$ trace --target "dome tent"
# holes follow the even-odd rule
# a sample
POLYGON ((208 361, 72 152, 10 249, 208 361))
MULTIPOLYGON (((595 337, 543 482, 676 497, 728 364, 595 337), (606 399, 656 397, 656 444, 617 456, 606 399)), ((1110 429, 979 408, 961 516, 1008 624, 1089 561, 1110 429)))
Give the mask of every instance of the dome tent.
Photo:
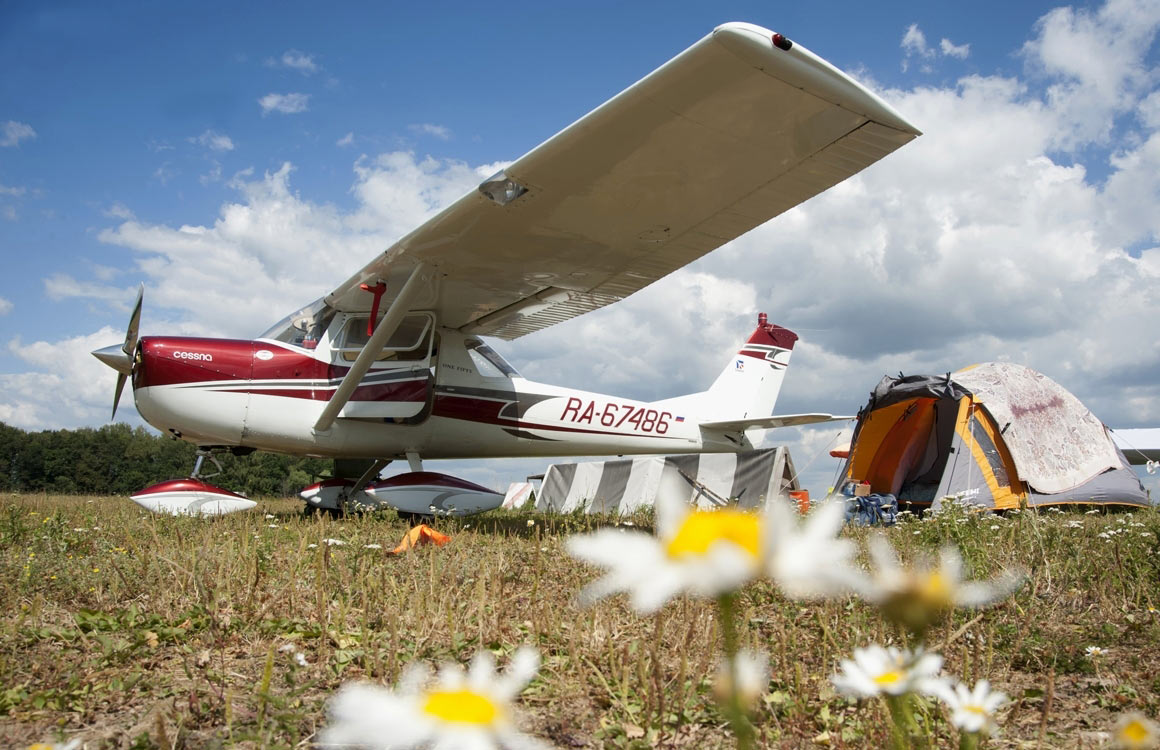
POLYGON ((1107 429, 1075 396, 1049 378, 1026 367, 1008 363, 985 363, 941 376, 915 376, 883 377, 859 415, 848 457, 839 475, 839 487, 849 482, 868 483, 870 492, 895 495, 903 508, 908 503, 937 510, 945 497, 978 507, 999 509, 1071 503, 1147 506, 1151 503, 1141 484, 1109 436, 1107 429))

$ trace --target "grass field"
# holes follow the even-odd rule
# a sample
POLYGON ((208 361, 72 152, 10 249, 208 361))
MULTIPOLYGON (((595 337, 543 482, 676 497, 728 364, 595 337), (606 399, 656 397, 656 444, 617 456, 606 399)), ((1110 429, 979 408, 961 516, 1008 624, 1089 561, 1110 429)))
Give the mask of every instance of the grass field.
MULTIPOLYGON (((395 557, 386 555, 408 528, 391 513, 344 520, 303 517, 298 501, 264 500, 256 511, 211 520, 151 516, 123 498, 0 495, 0 745, 11 747, 80 738, 86 748, 257 747, 307 746, 325 721, 326 699, 348 679, 392 683, 412 659, 467 662, 479 648, 494 652, 501 664, 522 643, 537 646, 544 665, 517 703, 522 730, 560 748, 733 747, 733 740, 709 690, 720 641, 711 603, 679 599, 651 618, 633 614, 621 596, 578 610, 573 597, 598 574, 562 551, 565 538, 609 521, 508 512, 437 524, 453 541, 395 557)), ((946 657, 946 670, 970 682, 984 676, 1013 699, 999 714, 1001 733, 989 747, 1102 747, 1117 716, 1130 709, 1160 716, 1160 517, 1154 512, 1095 514, 1071 511, 969 517, 952 513, 933 521, 910 520, 885 531, 906 559, 950 543, 960 547, 971 577, 988 577, 1006 566, 1020 566, 1029 576, 1019 593, 988 611, 959 611, 928 640, 946 657)), ((887 741, 885 710, 876 700, 857 703, 836 694, 828 678, 856 647, 902 639, 871 607, 855 599, 806 605, 787 600, 767 583, 742 590, 743 641, 771 652, 773 677, 754 717, 761 747, 884 747, 887 741)), ((931 705, 922 718, 933 747, 952 746, 955 735, 940 707, 931 705)))

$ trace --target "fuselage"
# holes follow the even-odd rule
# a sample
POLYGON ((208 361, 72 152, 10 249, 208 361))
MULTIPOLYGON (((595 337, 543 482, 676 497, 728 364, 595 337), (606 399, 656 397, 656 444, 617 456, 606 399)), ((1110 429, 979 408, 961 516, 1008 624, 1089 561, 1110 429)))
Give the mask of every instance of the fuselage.
POLYGON ((139 342, 132 382, 137 409, 151 425, 203 446, 238 446, 300 455, 353 458, 397 458, 412 452, 426 458, 510 457, 679 453, 741 450, 752 446, 703 436, 693 403, 682 399, 649 403, 533 382, 523 378, 478 338, 435 326, 434 315, 417 314, 370 368, 332 426, 320 432, 314 425, 342 381, 360 348, 367 319, 339 314, 311 339, 299 334, 245 340, 180 337, 144 337, 139 342))

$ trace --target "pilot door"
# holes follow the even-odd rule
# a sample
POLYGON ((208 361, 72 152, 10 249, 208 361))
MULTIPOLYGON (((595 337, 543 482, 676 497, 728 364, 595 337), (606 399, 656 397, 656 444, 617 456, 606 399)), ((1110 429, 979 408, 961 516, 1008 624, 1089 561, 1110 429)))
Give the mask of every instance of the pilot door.
MULTIPOLYGON (((435 316, 426 312, 415 312, 407 315, 391 336, 351 397, 339 413, 340 417, 386 419, 410 422, 424 418, 430 409, 434 385, 432 371, 435 354, 435 316)), ((344 321, 332 351, 332 379, 341 379, 355 361, 370 337, 367 316, 350 316, 344 321)))

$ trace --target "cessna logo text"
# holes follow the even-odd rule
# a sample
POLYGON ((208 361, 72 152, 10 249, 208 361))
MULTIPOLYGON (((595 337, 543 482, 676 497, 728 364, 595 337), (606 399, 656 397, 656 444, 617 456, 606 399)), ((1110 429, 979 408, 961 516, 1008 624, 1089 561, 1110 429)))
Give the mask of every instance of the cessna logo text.
POLYGON ((178 350, 173 352, 173 357, 177 359, 202 361, 209 362, 213 362, 213 357, 211 354, 199 352, 191 352, 178 350))

